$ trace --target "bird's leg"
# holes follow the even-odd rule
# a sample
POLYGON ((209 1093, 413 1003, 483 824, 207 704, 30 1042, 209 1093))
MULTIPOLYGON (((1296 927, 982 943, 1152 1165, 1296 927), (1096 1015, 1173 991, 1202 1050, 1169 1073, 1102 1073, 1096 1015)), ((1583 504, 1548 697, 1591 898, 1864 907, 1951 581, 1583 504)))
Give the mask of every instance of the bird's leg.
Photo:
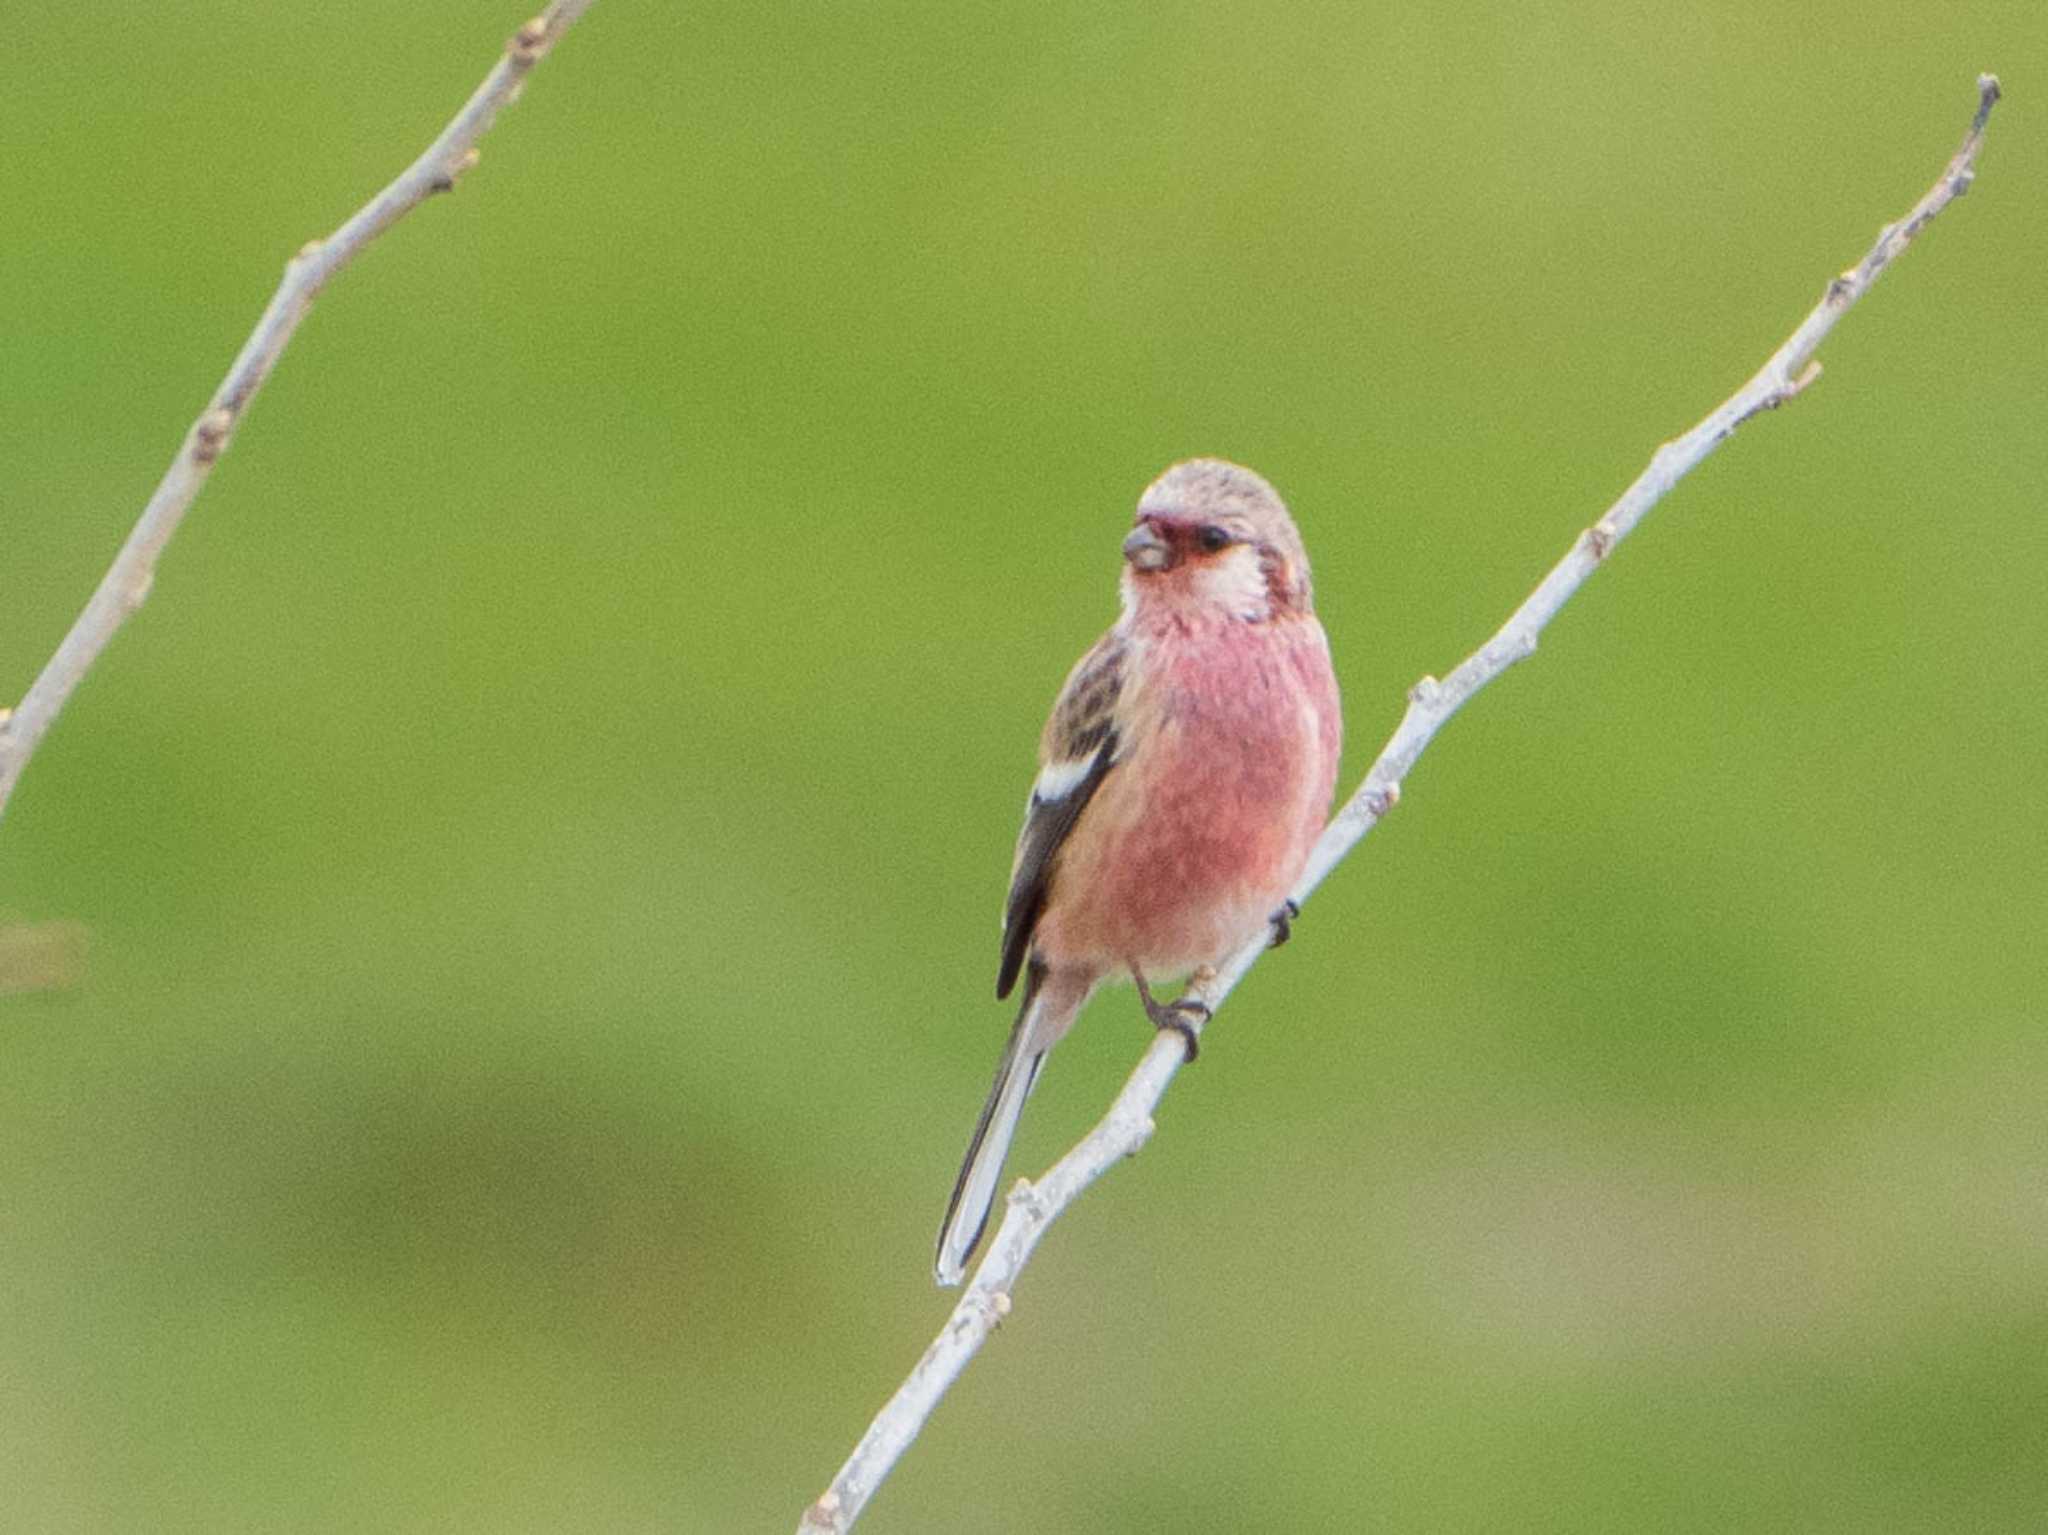
POLYGON ((1163 1005, 1154 999, 1142 973, 1132 966, 1132 974, 1148 1017, 1157 1029, 1174 1031, 1180 1035, 1184 1044, 1187 1063, 1197 1060, 1199 1050, 1197 1028, 1211 1017, 1210 1009, 1199 1001, 1185 997, 1163 1005))
POLYGON ((1278 948, 1290 940, 1292 921, 1300 915, 1300 908, 1292 898, 1285 900, 1269 919, 1273 932, 1268 948, 1278 948))

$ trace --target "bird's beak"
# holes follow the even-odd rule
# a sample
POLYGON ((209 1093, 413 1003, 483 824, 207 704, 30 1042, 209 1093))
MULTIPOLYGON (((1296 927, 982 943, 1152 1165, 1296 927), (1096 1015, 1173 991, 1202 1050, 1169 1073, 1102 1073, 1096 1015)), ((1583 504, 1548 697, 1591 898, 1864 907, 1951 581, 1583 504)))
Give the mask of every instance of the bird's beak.
POLYGON ((1148 522, 1140 522, 1122 543, 1123 556, 1135 570, 1146 572, 1162 570, 1173 562, 1173 549, 1148 522))

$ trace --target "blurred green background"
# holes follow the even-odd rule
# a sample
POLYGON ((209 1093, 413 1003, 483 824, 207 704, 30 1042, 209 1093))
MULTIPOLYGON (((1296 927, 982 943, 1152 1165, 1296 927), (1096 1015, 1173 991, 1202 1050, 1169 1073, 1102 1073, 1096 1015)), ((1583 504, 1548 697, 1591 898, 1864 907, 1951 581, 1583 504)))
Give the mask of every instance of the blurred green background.
MULTIPOLYGON (((1161 1112, 1159 1138, 1055 1229, 997 1340, 945 1404, 862 1527, 885 1530, 2026 1530, 2048 1517, 2048 1052, 2043 1041, 2048 417, 2048 24, 2038 3, 1159 5, 636 6, 604 0, 536 76, 461 189, 396 229, 323 297, 163 565, 154 595, 63 716, 0 826, 0 911, 91 930, 81 981, 0 1004, 0 1528, 25 1530, 787 1530, 946 1315, 927 1272, 932 1234, 1009 1016, 991 997, 1000 898, 1037 729, 1069 662, 1113 616, 1116 546, 1139 488, 1176 457, 1224 453, 1273 477, 1304 525, 1349 707, 1348 788, 1396 721, 1405 687, 1467 653, 1648 458, 1743 379, 1955 148, 1984 68, 2006 79, 1978 184, 1836 332, 1820 387, 1749 429, 1666 502, 1522 667, 1448 728, 1377 832, 1240 992, 1161 1112)), ((298 244, 330 229, 436 132, 522 16, 496 0, 172 4, 23 7, 0 116, 0 697, 16 698, 69 623, 298 244)), ((1042 1082, 1019 1152, 1040 1168, 1098 1115, 1148 1036, 1127 994, 1099 1002, 1042 1082)))

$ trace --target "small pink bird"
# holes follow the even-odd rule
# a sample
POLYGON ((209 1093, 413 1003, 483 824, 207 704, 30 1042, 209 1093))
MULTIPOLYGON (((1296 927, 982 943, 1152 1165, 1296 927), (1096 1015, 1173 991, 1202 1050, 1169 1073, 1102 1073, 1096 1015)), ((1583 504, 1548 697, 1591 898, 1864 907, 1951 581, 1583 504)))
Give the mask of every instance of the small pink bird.
POLYGON ((1007 997, 1022 974, 1022 1002, 953 1191, 937 1245, 936 1280, 956 1285, 983 1233, 1015 1127, 1048 1050, 1062 1038, 1098 984, 1129 973, 1155 1026, 1181 1030, 1193 1059, 1198 1002, 1156 1003, 1149 984, 1217 964, 1270 924, 1279 943, 1287 937, 1288 895, 1323 827, 1331 802, 1341 743, 1341 710, 1325 634, 1313 612, 1309 564, 1301 538, 1275 490, 1260 476, 1231 462, 1197 458, 1171 467, 1144 492, 1123 549, 1122 616, 1070 673, 1040 740, 1040 767, 1017 846, 1005 916, 997 998, 1007 997))

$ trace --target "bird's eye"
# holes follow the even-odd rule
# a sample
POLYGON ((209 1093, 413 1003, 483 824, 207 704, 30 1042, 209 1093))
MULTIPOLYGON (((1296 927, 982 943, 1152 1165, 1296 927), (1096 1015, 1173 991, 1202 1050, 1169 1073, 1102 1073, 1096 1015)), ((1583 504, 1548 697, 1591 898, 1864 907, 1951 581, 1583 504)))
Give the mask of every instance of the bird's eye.
POLYGON ((1196 540, 1202 550, 1207 553, 1217 553, 1229 545, 1232 541, 1231 535, 1222 527, 1214 525, 1205 525, 1197 531, 1196 540))

